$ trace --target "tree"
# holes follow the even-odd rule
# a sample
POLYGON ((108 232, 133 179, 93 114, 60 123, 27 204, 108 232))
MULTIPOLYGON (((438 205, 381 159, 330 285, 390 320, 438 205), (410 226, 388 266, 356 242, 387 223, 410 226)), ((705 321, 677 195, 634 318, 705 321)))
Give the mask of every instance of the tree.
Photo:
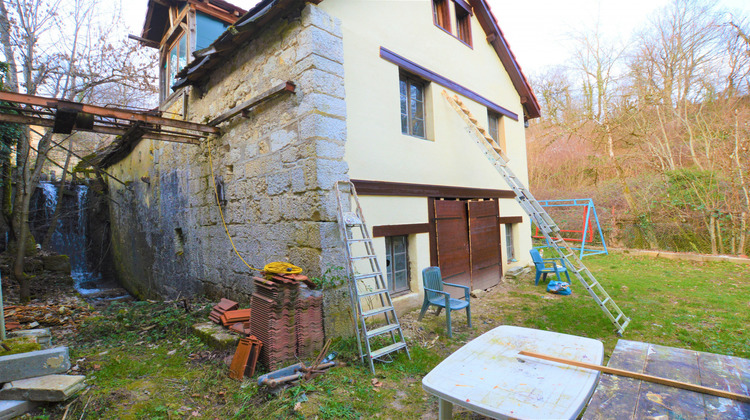
MULTIPOLYGON (((107 91, 110 85, 121 85, 133 90, 155 91, 151 62, 134 43, 115 39, 119 16, 103 22, 96 13, 108 4, 99 0, 74 0, 64 3, 60 0, 0 0, 0 38, 11 72, 23 76, 12 90, 33 94, 41 93, 58 98, 81 101, 97 97, 97 92, 107 91)), ((51 145, 52 131, 47 131, 42 135, 37 147, 38 153, 34 160, 30 154, 30 135, 27 129, 18 140, 17 156, 18 180, 12 218, 12 233, 18 245, 12 275, 21 287, 21 299, 29 299, 29 283, 23 272, 27 240, 30 236, 28 225, 28 211, 33 190, 38 181, 51 145)))

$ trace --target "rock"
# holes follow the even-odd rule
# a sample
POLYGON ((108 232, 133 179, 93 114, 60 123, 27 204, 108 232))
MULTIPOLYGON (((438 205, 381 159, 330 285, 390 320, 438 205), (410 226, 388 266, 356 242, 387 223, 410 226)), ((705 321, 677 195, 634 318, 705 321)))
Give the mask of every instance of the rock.
POLYGON ((43 264, 42 260, 36 257, 28 257, 24 259, 24 272, 29 273, 39 273, 43 271, 43 264))
POLYGON ((59 347, 50 349, 34 351, 4 356, 0 357, 0 383, 9 382, 30 378, 66 372, 71 366, 67 347, 59 347))
POLYGON ((47 255, 42 257, 43 266, 45 270, 62 273, 70 274, 71 270, 71 266, 68 255, 47 255))
POLYGON ((530 267, 524 266, 515 266, 511 267, 504 273, 506 278, 512 279, 516 279, 532 271, 530 267))
POLYGON ((196 335, 207 345, 216 349, 222 350, 235 348, 239 342, 239 336, 230 333, 224 328, 212 322, 206 322, 193 325, 193 329, 196 335))
POLYGON ((7 401, 0 401, 0 420, 9 420, 20 416, 32 410, 37 406, 36 402, 29 401, 13 400, 7 401))
POLYGON ((49 329, 44 328, 42 329, 35 329, 15 331, 8 333, 8 338, 19 337, 31 337, 40 345, 42 349, 47 349, 51 347, 51 334, 49 329))
POLYGON ((23 379, 7 383, 3 387, 0 391, 0 400, 22 400, 58 402, 66 400, 85 387, 84 380, 86 376, 78 375, 49 375, 27 379, 23 379))
POLYGON ((473 298, 480 298, 486 294, 486 293, 484 290, 480 289, 476 289, 471 291, 470 296, 473 298))

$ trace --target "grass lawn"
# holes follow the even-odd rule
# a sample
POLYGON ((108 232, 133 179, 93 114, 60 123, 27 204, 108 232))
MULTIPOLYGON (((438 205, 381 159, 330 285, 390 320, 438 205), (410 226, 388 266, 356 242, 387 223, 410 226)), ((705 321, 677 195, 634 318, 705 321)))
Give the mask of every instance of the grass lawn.
MULTIPOLYGON (((252 379, 242 382, 229 379, 223 357, 232 354, 212 352, 189 333, 189 325, 204 318, 208 307, 189 315, 176 306, 143 302, 113 306, 100 317, 90 320, 80 331, 76 343, 71 344, 72 356, 92 387, 70 404, 68 418, 140 418, 161 419, 192 418, 308 418, 331 419, 380 418, 437 418, 437 400, 421 391, 421 378, 445 357, 473 338, 499 325, 508 324, 554 331, 600 339, 605 345, 605 358, 610 355, 618 339, 610 323, 579 284, 574 283, 571 297, 546 294, 544 285, 533 286, 533 274, 520 279, 504 282, 482 298, 472 301, 474 328, 469 330, 463 313, 455 313, 453 321, 454 339, 444 338, 445 316, 429 313, 421 323, 416 321, 418 310, 401 317, 410 344, 412 361, 399 354, 391 364, 376 364, 377 378, 357 359, 355 342, 351 339, 334 341, 334 349, 340 352, 339 360, 345 364, 309 382, 274 396, 257 387, 252 379)), ((585 262, 632 321, 623 335, 625 339, 750 358, 750 334, 746 326, 750 323, 750 265, 679 261, 614 254, 607 256, 586 257, 585 262)), ((50 407, 42 417, 59 418, 66 406, 50 407)), ((458 418, 476 418, 457 407, 454 413, 458 418)))

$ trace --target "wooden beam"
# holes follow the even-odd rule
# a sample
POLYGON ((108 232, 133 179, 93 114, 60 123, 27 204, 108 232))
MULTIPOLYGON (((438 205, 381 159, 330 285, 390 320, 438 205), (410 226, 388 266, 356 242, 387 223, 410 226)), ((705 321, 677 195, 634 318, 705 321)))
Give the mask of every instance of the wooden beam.
POLYGON ((128 38, 139 42, 145 46, 152 48, 159 49, 160 45, 158 42, 146 39, 139 36, 132 34, 128 34, 128 38))
MULTIPOLYGON (((171 37, 180 26, 180 23, 184 18, 185 20, 189 9, 189 7, 185 7, 176 17, 175 19, 170 21, 170 27, 164 35, 161 40, 160 44, 166 45, 171 37)), ((170 6, 170 20, 172 16, 172 10, 177 10, 170 6)))
MULTIPOLYGON (((33 125, 45 127, 54 127, 54 120, 15 114, 8 114, 0 113, 0 122, 15 123, 27 125, 33 125)), ((163 133, 145 132, 143 137, 156 140, 197 145, 201 143, 199 140, 192 138, 163 133)), ((119 128, 104 126, 95 126, 90 129, 75 128, 75 131, 81 131, 112 135, 124 135, 128 130, 124 128, 119 128)))
POLYGON ((505 216, 503 217, 499 217, 498 220, 500 224, 508 224, 520 223, 524 222, 522 216, 505 216))
POLYGON ((365 180, 351 179, 360 195, 381 196, 400 196, 423 197, 448 198, 470 199, 483 198, 515 198, 516 196, 512 190, 503 190, 434 185, 365 180))
POLYGON ((129 110, 111 107, 103 107, 60 100, 54 98, 50 98, 31 95, 0 91, 0 101, 4 101, 51 108, 57 108, 60 103, 80 105, 81 111, 93 114, 102 117, 114 118, 132 121, 138 121, 150 124, 160 125, 212 134, 216 134, 220 132, 219 128, 211 127, 207 125, 172 119, 137 112, 129 110))
POLYGON ((286 92, 295 93, 295 84, 291 80, 276 86, 246 101, 223 113, 208 123, 208 126, 215 126, 230 119, 235 116, 260 104, 282 93, 286 92))
POLYGON ((389 225, 381 225, 373 226, 373 237, 399 236, 422 233, 429 233, 429 223, 422 223, 420 224, 411 224, 389 225))
POLYGON ((537 353, 524 351, 520 351, 519 355, 531 357, 555 362, 578 367, 595 370, 605 373, 622 376, 663 385, 716 396, 735 400, 747 403, 750 403, 750 395, 744 395, 693 384, 673 380, 640 373, 613 368, 566 359, 559 358, 537 353))
POLYGON ((213 17, 223 21, 229 24, 234 24, 238 20, 238 16, 225 12, 221 9, 214 7, 209 6, 202 4, 193 4, 194 7, 199 11, 205 14, 213 17))

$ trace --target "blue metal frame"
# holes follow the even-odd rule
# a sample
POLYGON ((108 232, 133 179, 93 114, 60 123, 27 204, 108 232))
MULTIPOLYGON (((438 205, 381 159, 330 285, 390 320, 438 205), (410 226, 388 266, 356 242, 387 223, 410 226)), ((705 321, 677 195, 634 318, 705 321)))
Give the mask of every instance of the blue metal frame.
MULTIPOLYGON (((588 198, 589 199, 569 199, 547 200, 537 200, 542 207, 568 207, 585 206, 587 207, 586 216, 580 250, 580 256, 581 260, 584 256, 593 255, 604 254, 608 255, 607 245, 602 231, 594 203, 592 199, 588 198), (603 250, 596 250, 586 249, 586 241, 592 213, 602 242, 603 250)), ((547 243, 547 247, 552 246, 545 237, 547 243)))

